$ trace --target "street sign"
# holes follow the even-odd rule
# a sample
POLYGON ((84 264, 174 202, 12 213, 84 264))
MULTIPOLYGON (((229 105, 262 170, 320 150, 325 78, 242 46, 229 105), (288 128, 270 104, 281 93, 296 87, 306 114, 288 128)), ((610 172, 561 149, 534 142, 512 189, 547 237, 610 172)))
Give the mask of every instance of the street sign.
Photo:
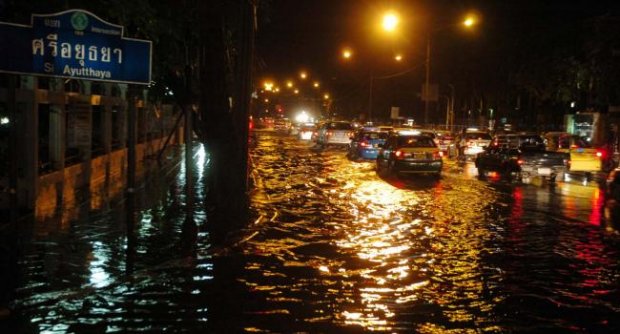
POLYGON ((0 72, 103 81, 143 84, 148 85, 151 79, 152 41, 124 38, 124 27, 106 22, 88 11, 74 9, 52 14, 32 14, 31 26, 0 22, 0 44, 3 50, 0 54, 0 72))
POLYGON ((399 119, 399 107, 391 107, 391 119, 399 119))

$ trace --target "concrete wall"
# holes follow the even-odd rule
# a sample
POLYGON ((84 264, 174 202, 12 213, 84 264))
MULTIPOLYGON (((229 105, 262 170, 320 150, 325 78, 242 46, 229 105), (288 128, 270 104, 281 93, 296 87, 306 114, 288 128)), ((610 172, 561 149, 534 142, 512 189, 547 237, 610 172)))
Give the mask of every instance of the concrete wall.
MULTIPOLYGON (((127 161, 127 149, 121 149, 102 156, 96 157, 89 162, 85 162, 70 166, 60 171, 56 171, 39 177, 38 194, 35 207, 35 217, 39 220, 44 220, 58 215, 62 210, 71 208, 88 200, 92 209, 101 209, 108 199, 122 194, 125 188, 127 161)), ((160 138, 137 145, 136 150, 138 165, 137 171, 139 176, 143 170, 140 166, 147 157, 156 157, 166 138, 160 138)), ((175 135, 171 143, 176 143, 179 138, 175 135)))
MULTIPOLYGON (((95 205, 105 197, 114 195, 123 189, 126 177, 126 155, 128 104, 126 98, 127 84, 119 84, 27 76, 18 76, 18 87, 10 93, 6 87, 0 87, 0 104, 9 102, 11 96, 15 97, 17 116, 11 123, 17 131, 17 156, 9 157, 10 161, 18 161, 19 173, 17 192, 20 209, 32 211, 38 216, 47 217, 64 207, 83 202, 87 197, 95 205)), ((138 143, 136 152, 139 163, 144 157, 158 153, 168 134, 173 131, 174 121, 178 115, 171 105, 147 105, 147 89, 136 104, 138 124, 138 143)), ((0 174, 0 211, 8 209, 8 198, 7 194, 8 176, 0 174)), ((169 145, 180 143, 182 132, 178 131, 169 145)), ((140 173, 140 162, 136 169, 140 173)))

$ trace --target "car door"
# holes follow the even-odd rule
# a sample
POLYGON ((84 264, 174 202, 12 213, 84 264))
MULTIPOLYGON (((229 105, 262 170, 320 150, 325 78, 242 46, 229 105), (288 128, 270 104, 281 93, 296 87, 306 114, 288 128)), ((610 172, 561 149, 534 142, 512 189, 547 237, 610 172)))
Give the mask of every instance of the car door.
POLYGON ((388 138, 377 156, 377 163, 381 168, 385 168, 388 166, 388 162, 396 141, 396 137, 392 137, 388 138))

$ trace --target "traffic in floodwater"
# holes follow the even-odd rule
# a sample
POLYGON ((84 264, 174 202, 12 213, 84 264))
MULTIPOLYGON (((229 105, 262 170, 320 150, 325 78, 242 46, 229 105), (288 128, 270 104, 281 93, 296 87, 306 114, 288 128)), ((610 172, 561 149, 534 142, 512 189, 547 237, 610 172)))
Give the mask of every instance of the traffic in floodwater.
POLYGON ((545 332, 612 333, 620 331, 620 236, 600 226, 604 192, 595 186, 561 181, 555 186, 522 185, 490 176, 480 181, 472 163, 445 159, 440 178, 413 175, 405 177, 377 176, 374 163, 348 160, 345 150, 315 147, 312 143, 271 131, 259 131, 250 153, 252 168, 251 221, 235 240, 223 246, 212 246, 205 221, 203 175, 209 172, 209 155, 200 145, 195 155, 197 168, 187 172, 182 164, 172 169, 148 172, 149 181, 139 196, 135 240, 126 237, 122 202, 114 202, 105 210, 84 210, 71 221, 60 223, 38 223, 21 231, 15 313, 0 329, 23 333, 82 333, 165 332, 356 333, 360 332, 413 333, 545 332), (193 219, 186 219, 184 186, 185 172, 196 173, 193 219))

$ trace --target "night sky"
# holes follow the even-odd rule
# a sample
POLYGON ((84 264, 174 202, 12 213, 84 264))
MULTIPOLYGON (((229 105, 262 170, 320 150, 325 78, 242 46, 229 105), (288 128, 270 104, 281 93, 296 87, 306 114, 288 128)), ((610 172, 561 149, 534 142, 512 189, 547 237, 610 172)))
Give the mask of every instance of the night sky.
MULTIPOLYGON (((356 55, 366 61, 369 49, 379 49, 394 40, 380 41, 371 28, 373 18, 379 18, 386 9, 395 8, 402 13, 401 18, 403 24, 405 48, 416 48, 421 36, 416 36, 416 30, 424 31, 426 22, 434 26, 445 26, 459 21, 464 13, 474 11, 480 14, 482 20, 474 35, 465 38, 479 37, 484 41, 501 42, 510 47, 511 41, 503 37, 539 35, 562 30, 569 26, 578 26, 586 18, 607 15, 619 15, 620 1, 544 0, 448 0, 422 1, 314 0, 269 0, 261 11, 258 36, 258 53, 264 64, 263 72, 284 75, 304 67, 329 75, 339 64, 339 52, 343 46, 350 46, 356 50, 356 55)), ((462 31, 453 36, 439 36, 447 39, 462 38, 462 31)))

